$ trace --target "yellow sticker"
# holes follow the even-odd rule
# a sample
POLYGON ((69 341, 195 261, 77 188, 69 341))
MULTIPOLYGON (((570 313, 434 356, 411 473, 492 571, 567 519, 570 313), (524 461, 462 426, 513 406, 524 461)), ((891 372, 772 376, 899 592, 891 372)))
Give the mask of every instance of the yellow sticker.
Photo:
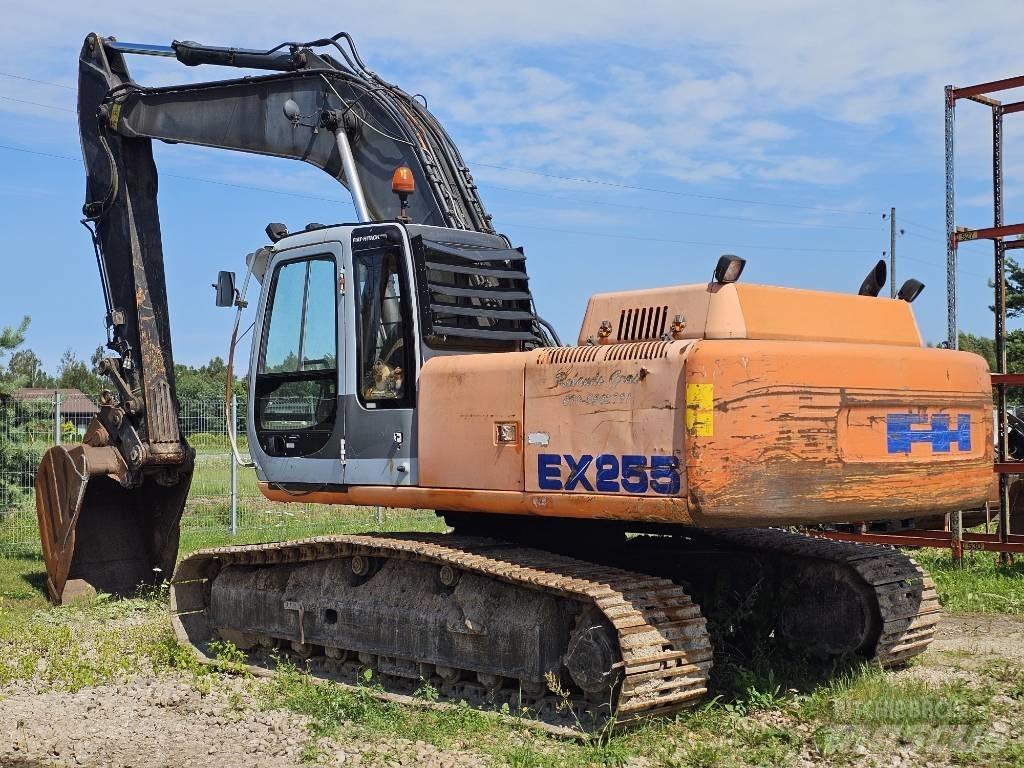
POLYGON ((685 422, 687 431, 693 436, 702 437, 712 437, 714 420, 713 409, 714 389, 713 384, 686 384, 686 411, 685 422))
POLYGON ((110 128, 116 131, 119 120, 121 109, 121 104, 116 102, 112 106, 109 120, 110 128))

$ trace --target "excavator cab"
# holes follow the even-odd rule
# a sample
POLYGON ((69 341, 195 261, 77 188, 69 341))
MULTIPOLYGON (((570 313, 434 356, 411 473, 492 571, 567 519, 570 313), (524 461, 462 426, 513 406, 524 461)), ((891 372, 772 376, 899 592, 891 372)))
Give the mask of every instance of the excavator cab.
POLYGON ((250 363, 248 414, 249 445, 260 480, 279 486, 316 487, 359 485, 409 486, 418 484, 416 431, 417 379, 423 361, 449 351, 508 351, 546 344, 536 322, 523 268, 524 255, 499 236, 396 223, 369 225, 342 225, 299 233, 277 242, 260 278, 263 284, 250 363))

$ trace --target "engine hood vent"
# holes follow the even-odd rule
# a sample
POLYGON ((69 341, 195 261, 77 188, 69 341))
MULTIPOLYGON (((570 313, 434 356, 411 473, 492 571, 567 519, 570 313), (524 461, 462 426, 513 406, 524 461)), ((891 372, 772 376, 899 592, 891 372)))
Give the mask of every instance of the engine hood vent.
POLYGON ((669 309, 667 305, 624 308, 620 312, 616 336, 616 342, 630 341, 653 340, 664 338, 667 329, 669 309))

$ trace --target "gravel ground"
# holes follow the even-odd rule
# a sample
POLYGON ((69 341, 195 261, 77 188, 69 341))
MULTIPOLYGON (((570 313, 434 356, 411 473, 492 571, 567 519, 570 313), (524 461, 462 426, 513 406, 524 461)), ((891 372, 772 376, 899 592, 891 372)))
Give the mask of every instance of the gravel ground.
POLYGON ((999 657, 1007 661, 1024 664, 1024 621, 1019 617, 1000 615, 973 615, 971 616, 944 616, 938 636, 931 646, 928 652, 945 651, 963 651, 975 656, 984 658, 999 657))
MULTIPOLYGON (((119 685, 84 689, 75 693, 37 692, 27 685, 8 689, 0 704, 0 766, 124 766, 132 768, 180 768, 184 766, 280 768, 302 765, 302 750, 311 744, 303 718, 283 711, 261 711, 247 707, 242 698, 245 683, 225 678, 207 694, 199 693, 186 678, 139 679, 119 685)), ((424 768, 485 765, 476 755, 456 752, 442 752, 428 744, 386 738, 371 744, 351 744, 320 740, 320 765, 417 766, 424 768)))
MULTIPOLYGON (((200 692, 191 677, 184 675, 139 675, 117 685, 88 688, 72 693, 40 690, 26 682, 0 689, 0 766, 27 768, 38 766, 130 766, 134 768, 155 768, 189 766, 274 768, 307 764, 313 754, 317 764, 332 766, 416 766, 420 768, 487 765, 486 759, 469 751, 440 749, 431 745, 382 736, 370 741, 345 737, 345 727, 337 739, 313 739, 303 717, 287 712, 259 710, 252 693, 266 682, 219 676, 209 692, 200 692)), ((1018 665, 1024 664, 1024 620, 999 615, 944 618, 939 635, 923 662, 895 674, 934 683, 960 676, 968 682, 981 682, 983 666, 999 659, 1018 665)), ((915 765, 913 751, 868 755, 866 750, 849 756, 853 762, 889 766, 915 765)), ((758 720, 787 729, 795 726, 782 713, 759 713, 758 720)), ((797 760, 797 766, 813 766, 817 761, 805 752, 797 760)), ((652 765, 640 757, 629 765, 652 765)))

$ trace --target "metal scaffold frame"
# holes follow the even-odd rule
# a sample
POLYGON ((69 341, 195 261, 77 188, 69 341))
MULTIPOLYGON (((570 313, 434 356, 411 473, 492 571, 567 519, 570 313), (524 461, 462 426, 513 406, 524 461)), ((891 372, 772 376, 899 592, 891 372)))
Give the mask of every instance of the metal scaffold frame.
POLYGON ((991 97, 992 93, 1024 87, 1024 75, 966 87, 947 86, 945 92, 945 160, 947 263, 947 290, 949 346, 956 349, 958 340, 956 294, 956 267, 959 243, 988 239, 993 242, 994 258, 995 361, 997 366, 992 378, 996 393, 997 434, 995 470, 999 476, 998 513, 1000 544, 1011 545, 1009 482, 1008 474, 1020 473, 1021 463, 1008 461, 1008 431, 1006 390, 1008 386, 1024 384, 1024 376, 1007 374, 1006 333, 1005 257, 1008 250, 1024 247, 1024 240, 1006 241, 1007 237, 1024 234, 1024 223, 1005 225, 1003 199, 1003 116, 1024 111, 1024 101, 1005 103, 991 97), (993 223, 991 227, 974 229, 957 227, 955 216, 955 110, 957 101, 965 99, 990 107, 992 122, 992 179, 993 223))
POLYGON ((989 94, 1024 87, 1024 75, 965 87, 945 86, 945 200, 947 263, 947 343, 950 349, 958 349, 957 294, 957 260, 959 244, 979 240, 992 240, 994 250, 995 370, 992 374, 992 383, 996 393, 996 459, 994 470, 998 476, 998 534, 984 533, 963 533, 961 513, 954 515, 946 530, 905 530, 870 534, 862 524, 860 531, 825 531, 818 534, 830 538, 903 546, 951 548, 954 560, 961 561, 964 550, 973 549, 997 552, 1002 562, 1010 562, 1013 553, 1024 553, 1024 535, 1014 535, 1011 530, 1010 486, 1008 475, 1024 473, 1024 461, 1011 460, 1008 453, 1007 386, 1024 386, 1024 373, 1008 373, 1006 349, 1006 301, 1005 260, 1007 251, 1024 248, 1024 239, 1005 240, 1014 235, 1024 236, 1024 223, 1004 224, 1003 201, 1003 120, 1005 116, 1024 111, 1024 100, 1004 104, 989 94), (955 204, 955 108, 958 100, 968 100, 990 107, 992 115, 992 166, 993 222, 991 227, 972 229, 957 226, 955 204))

